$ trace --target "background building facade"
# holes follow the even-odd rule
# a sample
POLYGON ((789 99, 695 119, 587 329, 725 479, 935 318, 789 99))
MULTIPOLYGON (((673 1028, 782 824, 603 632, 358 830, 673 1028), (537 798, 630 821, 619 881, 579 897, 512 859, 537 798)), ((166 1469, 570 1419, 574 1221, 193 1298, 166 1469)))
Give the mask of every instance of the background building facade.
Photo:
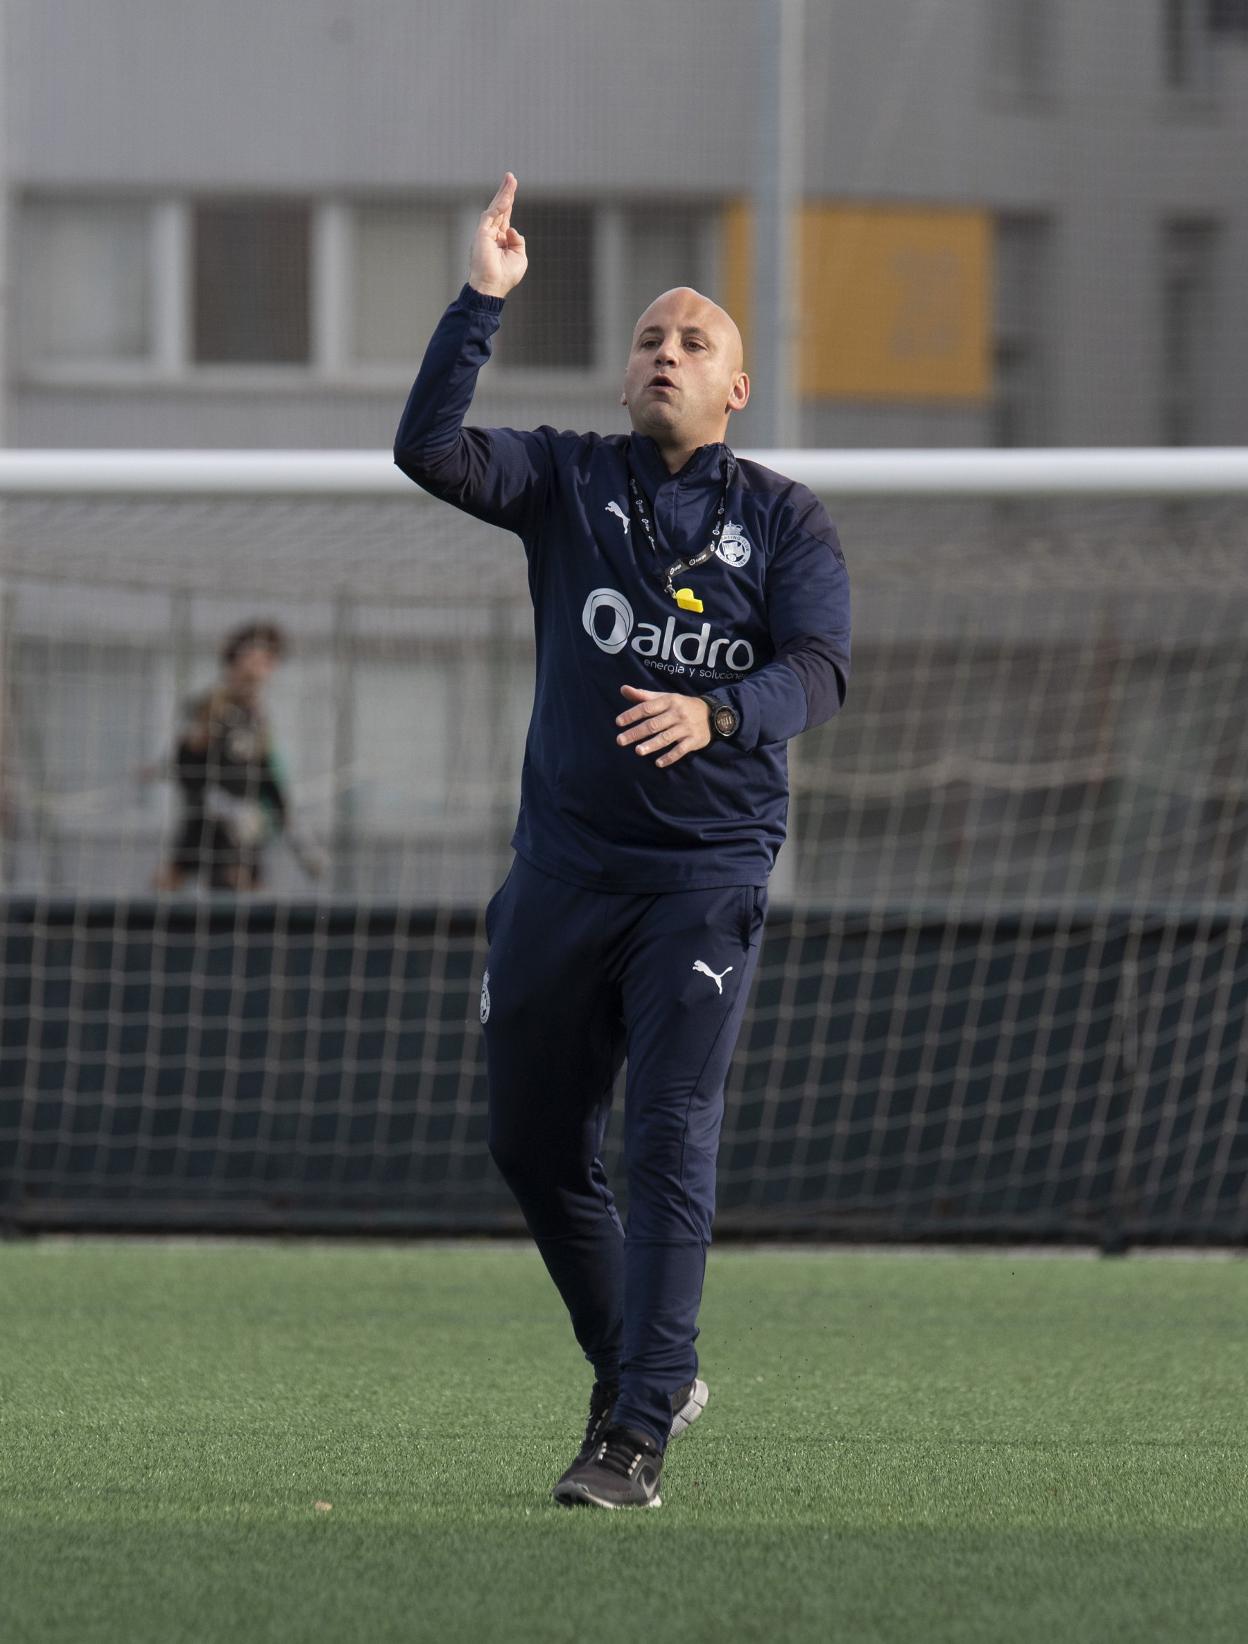
MULTIPOLYGON (((478 400, 482 420, 618 425, 614 391, 633 318, 657 288, 687 280, 750 310, 749 220, 758 182, 762 32, 769 8, 739 0, 617 6, 533 0, 521 6, 296 0, 205 7, 176 0, 8 0, 4 50, 10 307, 6 439, 18 446, 385 446, 429 328, 460 280, 470 224, 505 165, 517 170, 533 264, 478 400)), ((816 445, 1237 443, 1248 428, 1248 325, 1237 297, 1248 285, 1248 14, 1230 0, 810 0, 803 21, 799 197, 805 202, 796 309, 800 440, 816 445)), ((758 442, 747 412, 735 431, 740 445, 758 442)))

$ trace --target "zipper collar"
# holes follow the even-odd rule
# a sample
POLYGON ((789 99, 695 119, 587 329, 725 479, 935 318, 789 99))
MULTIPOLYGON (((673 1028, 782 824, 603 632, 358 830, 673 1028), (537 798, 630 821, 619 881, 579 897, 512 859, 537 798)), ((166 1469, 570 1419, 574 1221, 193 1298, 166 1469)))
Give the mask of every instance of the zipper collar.
POLYGON ((723 443, 712 443, 699 447, 677 473, 671 473, 656 444, 650 437, 633 432, 629 437, 629 456, 640 479, 653 497, 669 480, 684 483, 715 483, 722 479, 724 463, 729 448, 723 443))

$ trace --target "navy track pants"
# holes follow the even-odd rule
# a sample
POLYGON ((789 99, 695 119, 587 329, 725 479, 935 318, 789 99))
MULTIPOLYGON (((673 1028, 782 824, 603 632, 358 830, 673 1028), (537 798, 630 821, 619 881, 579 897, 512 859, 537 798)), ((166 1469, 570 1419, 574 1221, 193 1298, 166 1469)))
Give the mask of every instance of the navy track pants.
POLYGON ((696 1324, 714 1208, 716 1159, 727 1075, 759 950, 766 907, 766 890, 747 886, 651 894, 597 892, 555 880, 519 858, 486 912, 489 951, 481 1001, 489 1081, 489 1145, 569 1311, 574 1334, 600 1381, 620 1383, 615 1420, 667 1444, 672 1394, 696 1373, 696 1324), (621 1224, 600 1157, 614 1082, 626 1059, 624 1149, 628 1191, 628 1233, 621 1224))

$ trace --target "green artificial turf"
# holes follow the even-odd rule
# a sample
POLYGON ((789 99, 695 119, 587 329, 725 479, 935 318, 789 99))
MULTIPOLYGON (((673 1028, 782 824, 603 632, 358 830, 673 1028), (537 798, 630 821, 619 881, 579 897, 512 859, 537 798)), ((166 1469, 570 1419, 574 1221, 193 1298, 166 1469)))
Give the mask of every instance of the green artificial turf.
POLYGON ((713 1399, 705 1418, 670 1450, 660 1512, 610 1513, 556 1509, 547 1490, 576 1447, 589 1380, 539 1262, 524 1248, 54 1242, 0 1245, 0 1636, 6 1644, 440 1640, 803 1644, 807 1641, 1243 1641, 1248 1635, 1248 1399, 1248 1263, 1234 1260, 1092 1259, 996 1254, 716 1251, 707 1280, 701 1351, 713 1399))

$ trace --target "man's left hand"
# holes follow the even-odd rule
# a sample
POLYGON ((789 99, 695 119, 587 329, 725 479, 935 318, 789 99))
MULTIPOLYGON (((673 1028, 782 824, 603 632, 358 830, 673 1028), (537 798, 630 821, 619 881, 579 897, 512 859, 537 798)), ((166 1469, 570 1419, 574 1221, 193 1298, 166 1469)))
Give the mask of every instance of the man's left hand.
POLYGON ((693 751, 706 747, 711 742, 710 711, 706 702, 697 696, 656 692, 625 685, 620 692, 634 705, 617 717, 616 724, 622 729, 616 740, 623 747, 632 746, 640 756, 660 752, 656 765, 669 766, 693 751))

